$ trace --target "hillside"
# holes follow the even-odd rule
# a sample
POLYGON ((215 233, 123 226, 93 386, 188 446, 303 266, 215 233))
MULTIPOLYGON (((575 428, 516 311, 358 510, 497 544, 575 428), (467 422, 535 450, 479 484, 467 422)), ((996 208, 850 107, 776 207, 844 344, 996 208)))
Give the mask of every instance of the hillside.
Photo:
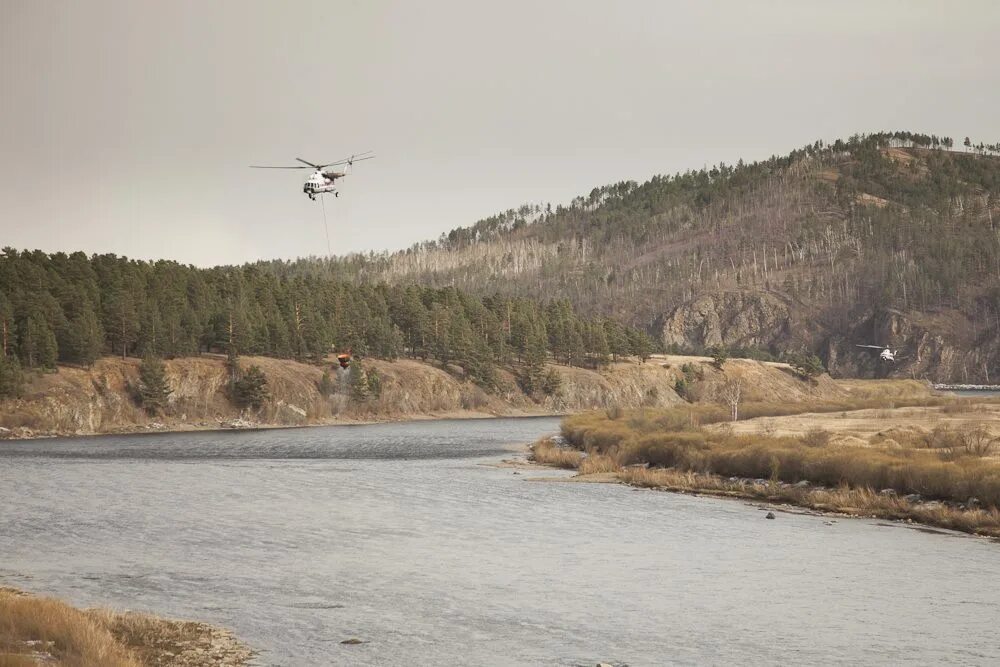
POLYGON ((855 342, 901 346, 907 359, 891 371, 895 375, 947 381, 989 381, 1000 376, 1000 157, 1000 146, 971 145, 956 151, 950 138, 897 132, 854 137, 828 145, 822 142, 758 163, 729 165, 601 187, 565 206, 523 206, 399 253, 350 257, 334 262, 301 262, 271 268, 283 272, 326 272, 363 281, 452 286, 476 294, 501 294, 543 299, 567 298, 582 315, 611 316, 653 333, 670 349, 695 351, 716 345, 774 355, 790 350, 809 349, 819 354, 835 376, 870 376, 882 373, 871 355, 853 348, 855 342))
MULTIPOLYGON (((821 377, 814 382, 800 380, 781 365, 747 360, 730 360, 720 372, 704 358, 658 357, 645 363, 624 360, 599 371, 552 364, 547 366, 562 379, 559 391, 538 401, 524 394, 508 370, 500 370, 499 388, 492 393, 437 366, 413 360, 364 360, 367 374, 375 371, 380 379, 378 392, 361 401, 350 394, 350 379, 342 373, 333 386, 322 392, 323 367, 284 359, 245 356, 243 362, 259 366, 267 379, 270 397, 258 411, 238 409, 227 397, 225 359, 217 354, 166 361, 166 377, 172 391, 163 415, 151 416, 141 409, 134 393, 139 381, 139 360, 104 357, 87 369, 62 366, 55 372, 32 374, 21 398, 0 400, 0 437, 28 437, 44 435, 77 435, 139 431, 205 429, 257 425, 285 426, 438 417, 563 414, 597 408, 684 405, 674 388, 686 368, 696 368, 700 397, 711 400, 716 387, 734 378, 743 378, 746 401, 839 401, 859 397, 860 388, 821 377)), ((906 396, 927 395, 925 384, 863 383, 865 390, 883 394, 892 390, 906 396)))

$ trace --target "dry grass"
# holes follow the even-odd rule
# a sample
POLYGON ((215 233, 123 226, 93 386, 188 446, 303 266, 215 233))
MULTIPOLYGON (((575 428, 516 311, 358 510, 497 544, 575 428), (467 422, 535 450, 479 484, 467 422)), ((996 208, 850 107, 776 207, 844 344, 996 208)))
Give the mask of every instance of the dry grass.
POLYGON ((547 438, 538 441, 531 447, 530 460, 552 466, 569 469, 576 469, 583 458, 582 452, 558 446, 547 438))
POLYGON ((98 620, 86 613, 53 599, 26 596, 3 590, 0 594, 0 666, 6 667, 40 662, 49 656, 60 664, 69 667, 101 666, 106 667, 137 667, 141 665, 134 653, 127 648, 98 620))
POLYGON ((210 665, 244 665, 253 653, 226 631, 200 623, 164 619, 136 613, 117 613, 106 610, 79 610, 57 600, 30 596, 11 589, 0 589, 0 667, 15 667, 51 662, 68 667, 139 667, 145 665, 198 667, 210 665))
POLYGON ((622 468, 614 457, 598 454, 591 454, 580 461, 578 468, 579 474, 583 475, 599 473, 617 472, 622 468))
POLYGON ((883 379, 879 380, 865 379, 839 379, 835 381, 838 386, 849 394, 852 399, 886 401, 884 400, 917 399, 927 397, 931 390, 925 381, 898 379, 883 379))
POLYGON ((867 488, 857 489, 844 486, 832 489, 790 487, 771 482, 731 481, 721 476, 668 469, 625 468, 617 474, 621 481, 634 486, 728 497, 751 498, 794 505, 855 516, 873 517, 896 520, 909 520, 954 530, 996 537, 1000 536, 1000 511, 992 508, 982 509, 959 509, 940 504, 914 503, 901 497, 877 493, 867 488))
MULTIPOLYGON (((561 426, 564 438, 589 456, 575 463, 582 473, 618 471, 620 478, 632 484, 764 498, 849 513, 911 519, 971 532, 1000 535, 1000 462, 991 456, 999 442, 985 426, 976 423, 962 428, 940 427, 926 433, 903 431, 870 443, 854 438, 833 438, 831 433, 817 428, 795 436, 734 433, 732 429, 704 428, 697 424, 718 421, 718 406, 689 405, 671 409, 589 413, 567 417, 561 426), (727 478, 770 481, 765 485, 728 482, 727 478), (919 494, 920 502, 908 502, 903 495, 919 494), (804 489, 790 485, 806 480, 811 486, 804 489), (625 467, 645 463, 650 469, 625 467)), ((573 467, 573 460, 562 449, 559 454, 566 467, 573 467)), ((817 405, 798 406, 798 409, 817 410, 817 405)), ((867 411, 872 413, 871 399, 864 400, 867 411)))

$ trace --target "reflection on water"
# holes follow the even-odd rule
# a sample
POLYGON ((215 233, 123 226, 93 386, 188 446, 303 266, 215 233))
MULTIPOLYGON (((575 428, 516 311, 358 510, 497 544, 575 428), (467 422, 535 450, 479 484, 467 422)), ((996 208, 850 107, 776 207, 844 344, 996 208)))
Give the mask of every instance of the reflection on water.
POLYGON ((556 429, 554 419, 501 419, 226 433, 197 433, 0 443, 0 581, 64 597, 78 604, 125 607, 224 624, 262 650, 260 664, 291 665, 503 664, 588 666, 601 660, 632 665, 685 664, 917 663, 996 664, 1000 656, 993 634, 1000 614, 1000 546, 981 540, 844 519, 826 527, 820 517, 785 514, 766 522, 758 509, 740 502, 688 497, 611 485, 532 482, 530 477, 561 475, 549 470, 522 472, 487 466, 514 446, 556 429), (356 647, 338 644, 351 636, 370 642, 356 647))

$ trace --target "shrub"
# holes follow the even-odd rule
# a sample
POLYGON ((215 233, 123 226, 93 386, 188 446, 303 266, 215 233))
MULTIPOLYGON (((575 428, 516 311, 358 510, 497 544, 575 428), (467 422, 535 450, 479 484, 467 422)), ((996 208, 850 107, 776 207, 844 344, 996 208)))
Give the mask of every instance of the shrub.
POLYGON ((802 443, 809 447, 819 447, 826 446, 830 442, 832 435, 830 432, 820 428, 813 428, 802 436, 802 443))
POLYGON ((531 452, 529 458, 534 461, 563 468, 574 469, 579 465, 583 456, 581 452, 569 449, 557 447, 550 439, 546 438, 535 443, 531 448, 531 452))
POLYGON ((337 383, 329 369, 325 369, 321 378, 317 384, 317 389, 324 398, 330 397, 336 393, 337 389, 337 383))
POLYGON ((697 467, 700 462, 699 455, 707 446, 704 434, 695 432, 675 432, 645 435, 630 443, 620 458, 622 464, 647 463, 651 466, 693 468, 697 467))
POLYGON ((979 424, 962 432, 960 435, 966 453, 973 456, 985 457, 991 454, 997 440, 983 424, 979 424))
POLYGON ((462 408, 468 410, 473 410, 481 408, 488 405, 489 401, 485 391, 477 385, 473 384, 466 384, 461 389, 460 399, 462 408))

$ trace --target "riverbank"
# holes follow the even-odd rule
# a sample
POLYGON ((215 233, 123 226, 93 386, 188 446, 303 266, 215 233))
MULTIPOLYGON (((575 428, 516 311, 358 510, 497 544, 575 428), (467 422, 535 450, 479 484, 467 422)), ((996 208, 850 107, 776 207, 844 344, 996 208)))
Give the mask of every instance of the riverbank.
MULTIPOLYGON (((577 481, 614 481, 639 487, 788 504, 822 512, 914 522, 991 537, 1000 537, 1000 463, 997 459, 998 437, 994 403, 970 409, 950 401, 943 405, 924 407, 926 430, 913 426, 915 407, 841 412, 838 418, 848 422, 874 420, 881 425, 865 442, 856 434, 834 434, 815 427, 804 433, 776 435, 783 419, 794 424, 811 414, 694 426, 683 410, 578 414, 563 421, 561 437, 541 440, 532 447, 531 458, 537 462, 578 471, 577 481), (894 418, 911 422, 906 430, 893 427, 894 418), (939 423, 941 414, 952 418, 949 426, 939 423), (965 415, 966 423, 956 423, 955 414, 965 415)), ((701 418, 712 422, 709 413, 701 418)))
POLYGON ((559 379, 559 388, 548 395, 525 395, 515 379, 516 368, 497 371, 497 386, 487 391, 465 378, 462 370, 409 359, 385 360, 365 359, 361 365, 378 379, 368 396, 360 398, 350 391, 350 377, 334 363, 317 365, 264 357, 243 357, 242 365, 258 365, 267 379, 268 399, 259 410, 241 410, 227 397, 225 360, 216 354, 165 361, 166 379, 171 391, 165 409, 156 415, 147 414, 137 402, 139 359, 102 358, 89 368, 62 366, 55 372, 31 374, 22 397, 0 401, 0 439, 105 434, 368 423, 433 418, 560 415, 605 408, 668 407, 686 402, 676 393, 679 385, 691 396, 710 397, 727 382, 739 379, 749 400, 766 398, 791 403, 820 400, 843 401, 862 391, 903 396, 929 395, 927 384, 902 380, 858 382, 821 378, 803 381, 784 365, 730 359, 720 371, 706 357, 657 356, 644 363, 625 359, 597 370, 551 364, 547 366, 559 379))
POLYGON ((100 665, 104 667, 140 667, 150 665, 161 667, 180 667, 239 666, 248 664, 254 652, 227 631, 203 623, 167 619, 131 612, 120 613, 104 609, 81 610, 55 599, 35 596, 15 589, 0 587, 0 666, 13 667, 51 663, 70 665, 100 665))

